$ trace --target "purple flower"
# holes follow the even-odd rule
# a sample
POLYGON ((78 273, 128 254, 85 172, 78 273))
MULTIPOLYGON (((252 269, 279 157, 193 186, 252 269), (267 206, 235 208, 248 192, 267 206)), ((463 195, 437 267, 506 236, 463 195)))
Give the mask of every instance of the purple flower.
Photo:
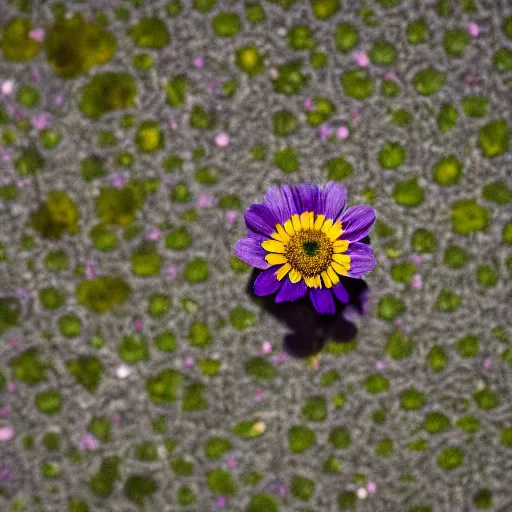
POLYGON ((228 134, 224 132, 220 132, 222 133, 217 134, 215 140, 217 146, 223 148, 227 147, 229 145, 230 139, 228 134))
POLYGON ((272 346, 270 342, 265 340, 262 346, 262 350, 263 354, 267 354, 271 352, 272 350, 272 346))
POLYGON ((169 266, 167 269, 167 276, 169 279, 173 279, 175 278, 177 274, 177 270, 176 267, 172 266, 169 266))
POLYGON ((233 456, 229 456, 226 461, 229 468, 233 469, 237 467, 238 464, 236 458, 233 456))
POLYGON ((114 187, 116 188, 120 188, 124 185, 125 181, 123 177, 117 174, 115 174, 112 178, 112 182, 114 187))
POLYGON ((79 449, 82 451, 92 451, 96 450, 99 446, 99 441, 92 435, 93 434, 87 433, 80 439, 79 444, 79 449))
POLYGON ((86 263, 86 278, 89 279, 93 279, 96 275, 96 264, 94 261, 90 261, 86 263))
POLYGON ((203 68, 204 66, 204 58, 201 56, 197 56, 193 61, 193 65, 197 68, 203 68))
POLYGON ((328 124, 323 123, 319 126, 318 130, 318 134, 323 142, 325 142, 326 141, 328 136, 331 135, 332 131, 328 124))
POLYGON ((347 199, 347 189, 336 182, 329 182, 322 188, 315 185, 301 184, 293 186, 285 185, 270 188, 265 195, 264 204, 254 204, 243 214, 248 229, 246 237, 238 241, 235 247, 236 256, 251 266, 263 270, 254 281, 254 292, 258 297, 276 294, 275 303, 296 301, 308 295, 316 311, 321 314, 334 315, 336 310, 334 298, 345 304, 350 301, 349 294, 341 281, 340 277, 361 278, 375 267, 376 259, 370 246, 360 241, 368 234, 375 220, 375 212, 369 205, 354 206, 345 210, 347 199))
POLYGON ((44 41, 45 35, 45 29, 39 27, 34 29, 29 32, 29 38, 33 40, 41 43, 44 41))
POLYGON ((258 387, 256 391, 255 397, 258 402, 262 400, 263 399, 264 391, 261 387, 258 387))
POLYGON ((33 67, 31 71, 32 72, 32 76, 35 81, 38 82, 41 80, 41 76, 39 70, 36 68, 38 67, 33 67))
POLYGON ((362 51, 358 51, 354 54, 354 58, 357 64, 362 67, 365 67, 369 65, 369 59, 366 53, 362 51))
POLYGON ((64 100, 63 95, 59 93, 59 94, 54 95, 53 100, 54 105, 59 106, 61 106, 62 105, 64 100))
POLYGON ((0 442, 5 442, 9 441, 14 437, 15 433, 13 427, 9 425, 5 425, 7 426, 0 427, 0 442))
POLYGON ((3 95, 9 95, 13 92, 14 88, 14 81, 12 80, 7 80, 3 82, 2 83, 0 87, 0 94, 3 95))
POLYGON ((213 195, 206 193, 202 193, 199 198, 198 203, 199 208, 209 208, 213 207, 215 203, 215 199, 213 195))
POLYGON ((208 93, 210 94, 214 94, 216 91, 219 85, 221 85, 221 82, 217 80, 213 80, 209 82, 208 87, 208 93))
POLYGON ((471 36, 477 38, 480 32, 480 28, 478 24, 474 23, 469 23, 468 27, 468 31, 471 36))
POLYGON ((32 125, 38 130, 43 130, 47 128, 50 124, 51 119, 49 115, 45 113, 32 117, 32 125))
POLYGON ((216 504, 218 507, 222 507, 226 505, 227 501, 227 498, 223 496, 221 496, 217 499, 216 504))
POLYGON ((158 240, 161 234, 159 230, 155 228, 154 228, 148 233, 147 238, 150 240, 158 240))
POLYGON ((415 274, 417 275, 414 275, 411 281, 411 286, 416 289, 421 289, 423 284, 422 283, 422 278, 420 274, 415 274))
POLYGON ((343 125, 338 128, 336 133, 338 138, 341 140, 344 140, 348 138, 349 134, 349 130, 347 126, 343 125))
POLYGON ((238 216, 238 212, 235 210, 228 210, 226 213, 225 218, 226 228, 231 228, 234 224, 235 223, 238 216))

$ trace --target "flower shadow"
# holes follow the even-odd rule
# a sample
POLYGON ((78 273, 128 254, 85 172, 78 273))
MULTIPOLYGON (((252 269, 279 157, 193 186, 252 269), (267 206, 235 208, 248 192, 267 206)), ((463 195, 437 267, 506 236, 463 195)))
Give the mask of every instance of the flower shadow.
POLYGON ((368 293, 368 286, 364 280, 345 277, 341 277, 342 284, 349 294, 350 299, 347 305, 336 300, 336 313, 332 315, 321 315, 314 308, 308 296, 293 302, 275 303, 275 294, 262 297, 255 295, 253 288, 256 279, 261 271, 254 269, 249 280, 246 291, 256 303, 260 305, 263 309, 289 328, 291 332, 286 334, 283 341, 283 347, 286 352, 293 357, 302 358, 312 355, 322 350, 326 342, 330 340, 339 343, 349 342, 357 335, 357 326, 351 321, 354 312, 360 315, 365 315, 368 293))

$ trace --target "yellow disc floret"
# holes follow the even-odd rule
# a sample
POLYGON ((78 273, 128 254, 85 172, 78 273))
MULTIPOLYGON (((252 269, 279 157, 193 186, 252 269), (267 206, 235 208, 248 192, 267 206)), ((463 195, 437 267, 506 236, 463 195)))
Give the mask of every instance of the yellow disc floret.
POLYGON ((324 215, 308 211, 301 214, 295 214, 282 225, 277 224, 270 240, 265 240, 261 245, 268 253, 265 258, 270 265, 282 265, 276 272, 277 279, 282 280, 287 274, 291 282, 295 283, 303 279, 308 287, 322 287, 322 282, 328 289, 339 282, 339 275, 347 275, 350 268, 350 256, 345 254, 349 244, 347 240, 338 240, 343 232, 341 221, 334 222, 330 219, 326 219, 324 215))

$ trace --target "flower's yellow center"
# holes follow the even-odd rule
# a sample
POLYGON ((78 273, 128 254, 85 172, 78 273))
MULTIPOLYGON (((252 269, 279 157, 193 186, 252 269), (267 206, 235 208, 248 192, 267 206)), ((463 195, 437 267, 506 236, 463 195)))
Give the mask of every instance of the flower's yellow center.
POLYGON ((262 241, 262 246, 268 253, 265 258, 270 265, 281 265, 276 271, 277 280, 282 280, 287 274, 292 282, 298 282, 303 278, 308 287, 322 287, 322 282, 328 289, 339 282, 339 275, 347 275, 350 268, 350 256, 344 252, 348 249, 349 241, 339 239, 343 231, 340 221, 335 222, 331 219, 326 219, 324 215, 311 212, 304 212, 300 214, 295 214, 282 225, 278 224, 270 240, 262 241))
POLYGON ((332 259, 333 251, 332 242, 325 234, 320 231, 313 231, 309 230, 295 233, 286 244, 286 250, 285 255, 292 268, 296 269, 305 277, 311 277, 325 271, 329 266, 332 259))

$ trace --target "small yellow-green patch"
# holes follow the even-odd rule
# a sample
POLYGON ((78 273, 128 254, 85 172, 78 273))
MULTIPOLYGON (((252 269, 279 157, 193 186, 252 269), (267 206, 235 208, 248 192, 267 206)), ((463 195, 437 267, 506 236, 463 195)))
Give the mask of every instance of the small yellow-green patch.
POLYGON ((455 469, 460 466, 463 462, 464 458, 464 451, 459 447, 447 447, 440 451, 437 457, 437 465, 442 469, 449 471, 455 469))
POLYGON ((61 409, 62 405, 62 399, 59 391, 54 389, 49 389, 51 390, 42 391, 36 394, 35 399, 35 404, 37 408, 40 412, 44 414, 51 415, 58 413, 61 409))
POLYGON ((327 406, 325 398, 322 396, 315 396, 309 398, 306 402, 302 409, 302 413, 305 419, 309 421, 322 421, 326 419, 327 415, 327 406))
POLYGON ((316 442, 316 436, 314 431, 305 426, 300 425, 296 425, 291 427, 288 431, 288 445, 291 452, 296 453, 302 453, 306 451, 312 447, 316 442))
POLYGON ((309 76, 303 73, 301 69, 301 65, 300 61, 291 61, 278 66, 277 67, 277 77, 273 82, 273 87, 275 92, 290 96, 296 94, 308 84, 309 80, 309 76))
POLYGON ((264 71, 264 59, 262 55, 259 51, 255 46, 246 46, 241 48, 236 51, 236 65, 243 71, 249 75, 249 77, 253 77, 260 74, 264 71))
POLYGON ((449 56, 455 58, 459 58, 463 56, 467 47, 471 40, 471 36, 469 34, 467 30, 458 29, 446 30, 443 40, 443 45, 446 52, 449 56))
POLYGON ((78 285, 76 294, 78 303, 97 313, 101 313, 109 311, 126 301, 131 296, 131 288, 125 280, 117 276, 102 276, 89 280, 83 281, 78 285))
POLYGON ((498 394, 486 387, 482 389, 475 392, 473 397, 477 405, 480 409, 487 410, 492 409, 498 406, 500 402, 498 394))
POLYGON ((213 20, 212 23, 213 30, 216 35, 220 37, 231 37, 237 34, 241 29, 241 21, 237 13, 231 12, 222 12, 217 14, 213 20))
POLYGON ((378 308, 378 316, 382 319, 390 322, 395 320, 400 315, 405 312, 405 304, 402 300, 391 295, 388 294, 381 297, 379 301, 378 308))
POLYGON ((149 18, 142 18, 139 22, 128 29, 128 34, 138 47, 154 49, 160 49, 166 46, 170 40, 170 36, 166 24, 160 19, 156 17, 149 18))
POLYGON ((307 501, 311 499, 314 495, 316 486, 314 481, 301 475, 293 475, 291 479, 290 486, 290 491, 293 496, 302 501, 307 501))
POLYGON ((486 231, 489 223, 489 218, 488 211, 472 199, 462 199, 452 204, 452 228, 455 233, 463 235, 467 235, 473 232, 486 231))
POLYGON ((83 87, 79 103, 79 108, 85 116, 97 121, 104 115, 112 111, 119 109, 127 109, 135 106, 137 90, 135 81, 131 75, 127 73, 107 72, 106 73, 95 75, 90 82, 83 87))
POLYGON ((30 220, 31 226, 44 238, 55 240, 59 239, 66 233, 72 235, 79 233, 79 226, 78 224, 80 213, 76 205, 64 191, 52 191, 48 193, 47 201, 42 204, 39 209, 31 215, 30 220))
POLYGON ((411 178, 411 179, 397 183, 394 188, 393 195, 395 202, 399 205, 409 207, 415 207, 421 204, 424 199, 424 190, 418 183, 418 178, 416 177, 411 178))
POLYGON ((184 378, 182 374, 176 370, 172 369, 166 369, 153 376, 151 376, 147 379, 146 388, 150 398, 153 402, 159 404, 172 402, 177 400, 182 389, 184 378))
POLYGON ((374 86, 373 81, 369 73, 365 70, 359 69, 345 71, 341 78, 341 82, 345 93, 348 97, 358 100, 363 100, 372 96, 374 91, 374 86))
POLYGON ((59 17, 48 30, 45 39, 45 48, 48 60, 54 71, 61 78, 72 78, 87 71, 95 66, 104 64, 111 60, 117 50, 117 43, 115 37, 109 32, 99 26, 84 19, 82 14, 78 13, 71 17, 59 17))
POLYGON ((505 119, 498 119, 490 122, 481 127, 479 133, 479 145, 482 151, 483 155, 489 158, 493 158, 501 155, 509 151, 509 131, 507 123, 505 119))
POLYGON ((46 370, 51 367, 50 361, 41 360, 38 349, 34 348, 29 348, 9 361, 9 365, 14 379, 25 383, 30 386, 40 383, 46 379, 46 370))
POLYGON ((459 308, 462 303, 462 298, 458 295, 450 290, 446 289, 442 289, 440 293, 436 302, 435 306, 438 311, 445 312, 454 312, 459 308))
POLYGON ((413 84, 417 92, 422 95, 434 95, 445 85, 445 77, 443 73, 431 67, 418 71, 413 78, 413 84))
POLYGON ((414 45, 419 44, 424 42, 428 39, 429 35, 429 29, 425 19, 419 18, 412 21, 407 25, 406 32, 407 39, 410 44, 414 45))
POLYGON ((354 26, 347 23, 339 23, 334 32, 334 40, 337 50, 343 53, 347 53, 353 49, 357 45, 359 41, 359 36, 357 30, 354 26))
POLYGON ((293 147, 288 146, 284 148, 279 150, 274 153, 274 165, 280 169, 285 173, 294 173, 300 171, 300 165, 298 157, 293 147))
POLYGON ((368 377, 363 383, 363 385, 368 393, 376 394, 388 391, 390 387, 389 380, 384 376, 379 374, 375 374, 368 377))
POLYGON ((32 59, 37 55, 41 48, 41 44, 28 36, 33 28, 33 24, 30 20, 23 18, 14 18, 4 27, 1 44, 4 58, 8 61, 23 62, 32 59))
POLYGON ((456 126, 458 119, 458 112, 456 108, 450 104, 446 103, 441 106, 441 108, 437 117, 437 124, 439 129, 443 134, 448 132, 452 130, 456 126))
POLYGON ((164 134, 159 123, 156 121, 145 120, 140 124, 135 135, 135 144, 138 150, 142 152, 154 152, 164 147, 164 134))
POLYGON ((432 170, 432 175, 435 182, 442 186, 451 186, 456 184, 459 182, 463 167, 463 163, 452 154, 441 157, 434 166, 432 170))
POLYGON ((317 19, 324 20, 331 18, 340 8, 340 0, 310 0, 312 12, 317 19))
POLYGON ((370 61, 374 64, 378 66, 391 66, 396 64, 397 58, 397 52, 394 46, 389 42, 385 40, 376 40, 373 44, 369 51, 369 55, 370 61))
POLYGON ((124 494, 128 500, 140 507, 144 505, 145 503, 150 501, 151 497, 158 489, 158 484, 152 477, 144 475, 135 474, 128 477, 123 488, 124 494))

